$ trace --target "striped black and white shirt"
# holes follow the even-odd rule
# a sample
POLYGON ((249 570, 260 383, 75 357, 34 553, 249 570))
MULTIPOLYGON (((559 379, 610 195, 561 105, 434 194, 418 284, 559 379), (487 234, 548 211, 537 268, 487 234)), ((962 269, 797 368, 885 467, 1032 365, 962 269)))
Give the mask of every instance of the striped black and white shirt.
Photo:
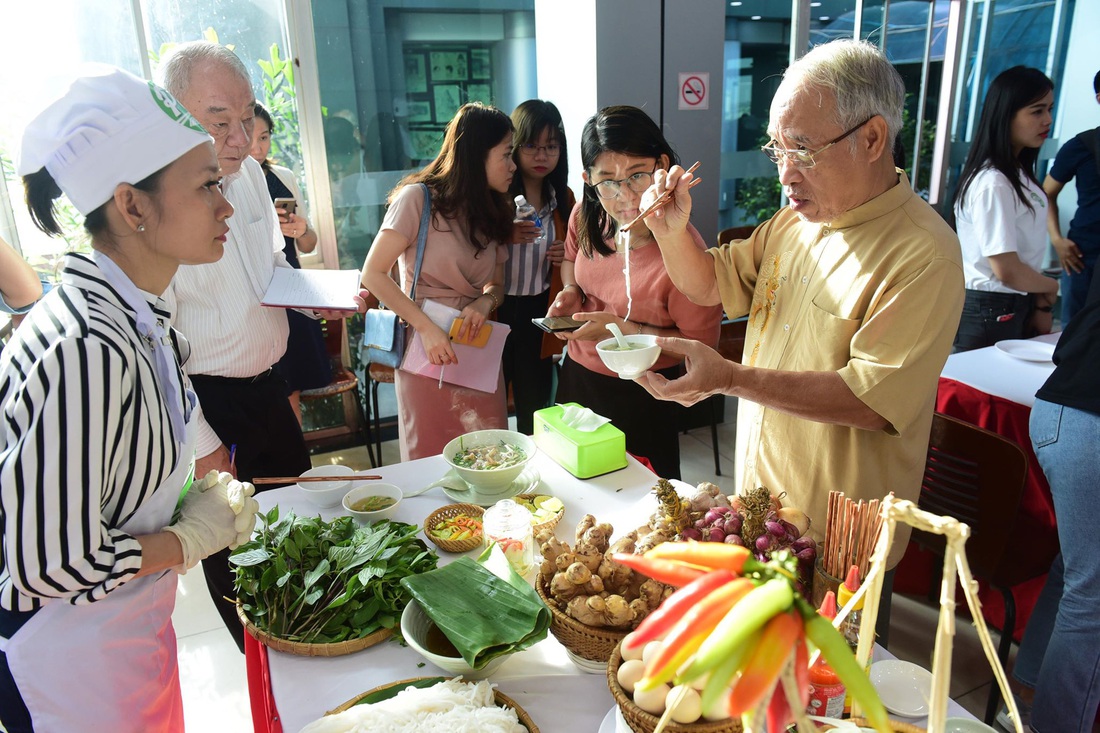
MULTIPOLYGON (((170 418, 157 382, 153 351, 136 330, 135 317, 88 256, 67 255, 60 284, 32 310, 0 356, 0 580, 0 607, 15 611, 30 611, 55 598, 78 604, 95 602, 132 577, 141 568, 141 548, 132 535, 117 529, 135 513, 177 465, 183 436, 173 436, 170 418)), ((147 294, 155 314, 168 322, 170 315, 162 301, 147 294)), ((171 332, 177 356, 189 349, 178 332, 171 332)))
POLYGON ((511 296, 527 296, 541 294, 549 288, 551 264, 547 256, 548 249, 556 237, 553 213, 557 206, 556 196, 551 186, 550 200, 538 213, 546 236, 537 244, 513 244, 509 246, 510 255, 505 264, 504 293, 511 296))

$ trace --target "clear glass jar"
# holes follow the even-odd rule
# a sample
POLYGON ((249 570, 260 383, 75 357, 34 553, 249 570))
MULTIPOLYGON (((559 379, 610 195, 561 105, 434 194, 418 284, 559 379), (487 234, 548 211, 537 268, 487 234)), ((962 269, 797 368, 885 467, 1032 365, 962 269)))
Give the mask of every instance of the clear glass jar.
POLYGON ((483 531, 486 545, 494 541, 498 543, 512 566, 518 574, 526 578, 534 566, 533 536, 531 518, 531 514, 527 509, 510 499, 505 499, 497 502, 486 510, 483 517, 483 531))

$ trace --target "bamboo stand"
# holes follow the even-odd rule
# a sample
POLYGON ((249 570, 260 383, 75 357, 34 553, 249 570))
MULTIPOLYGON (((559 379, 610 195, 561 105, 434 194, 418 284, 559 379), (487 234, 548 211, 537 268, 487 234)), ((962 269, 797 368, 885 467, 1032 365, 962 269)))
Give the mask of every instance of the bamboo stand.
MULTIPOLYGON (((866 667, 872 650, 886 560, 897 522, 901 521, 914 528, 945 536, 946 546, 940 596, 941 605, 933 657, 933 687, 928 720, 928 733, 944 733, 951 667, 952 639, 955 633, 955 596, 956 578, 960 577, 965 596, 984 651, 1012 717, 1016 733, 1023 733, 1015 703, 981 612, 981 605, 977 595, 977 584, 972 575, 965 555, 965 543, 970 535, 970 527, 954 518, 935 515, 920 509, 911 501, 896 499, 890 494, 882 502, 883 525, 871 559, 870 570, 865 581, 837 616, 834 625, 838 625, 860 598, 866 596, 860 630, 860 640, 856 655, 860 664, 866 667)), ((860 711, 853 704, 852 716, 857 717, 860 711)))

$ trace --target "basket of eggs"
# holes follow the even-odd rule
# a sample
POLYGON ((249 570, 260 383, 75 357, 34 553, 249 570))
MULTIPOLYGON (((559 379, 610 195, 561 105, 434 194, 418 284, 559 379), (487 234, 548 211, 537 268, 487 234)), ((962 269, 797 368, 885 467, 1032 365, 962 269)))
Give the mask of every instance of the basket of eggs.
POLYGON ((722 709, 703 711, 699 689, 688 684, 684 689, 663 684, 646 691, 636 690, 635 685, 643 676, 645 664, 642 660, 645 647, 627 651, 624 660, 621 644, 613 650, 607 666, 608 685, 624 720, 635 733, 652 733, 669 705, 674 706, 664 730, 670 733, 741 733, 743 729, 740 718, 730 718, 724 709, 725 698, 720 701, 722 709))

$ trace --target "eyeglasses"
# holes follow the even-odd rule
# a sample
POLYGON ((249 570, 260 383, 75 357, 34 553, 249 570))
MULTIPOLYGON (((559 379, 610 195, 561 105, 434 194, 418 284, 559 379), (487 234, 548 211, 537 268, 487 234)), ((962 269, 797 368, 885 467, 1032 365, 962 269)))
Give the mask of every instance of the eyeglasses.
POLYGON ((780 148, 770 144, 764 146, 760 149, 773 163, 778 164, 785 158, 788 163, 800 169, 807 169, 812 168, 817 164, 814 157, 851 135, 874 118, 874 115, 835 138, 816 150, 792 149, 780 148))
POLYGON ((539 152, 543 152, 550 157, 558 156, 561 151, 561 146, 557 144, 550 144, 543 146, 528 143, 520 146, 520 153, 526 156, 531 157, 536 156, 539 152))
POLYGON ((603 180, 593 184, 599 197, 605 199, 610 199, 619 196, 621 192, 621 187, 624 183, 631 192, 641 194, 652 184, 654 171, 636 173, 626 178, 617 180, 609 179, 603 180))

